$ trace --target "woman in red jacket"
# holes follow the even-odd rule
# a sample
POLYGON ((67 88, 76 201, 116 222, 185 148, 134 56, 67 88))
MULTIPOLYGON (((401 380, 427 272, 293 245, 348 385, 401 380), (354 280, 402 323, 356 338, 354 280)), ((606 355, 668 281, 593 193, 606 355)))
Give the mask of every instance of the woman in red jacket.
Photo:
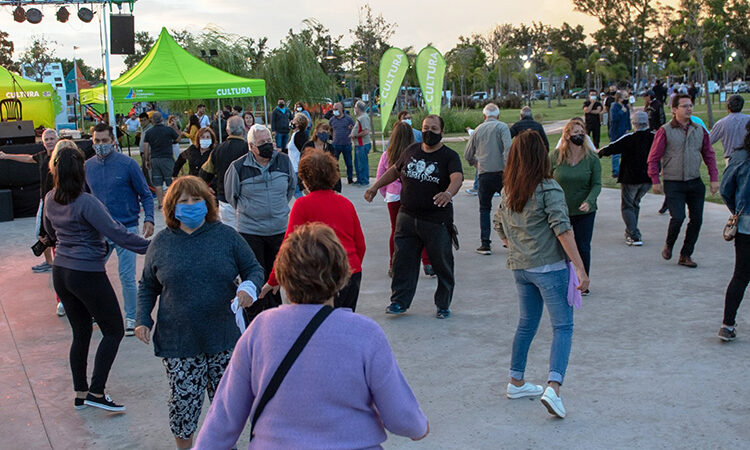
MULTIPOLYGON (((299 163, 298 175, 309 194, 296 200, 291 210, 284 240, 299 226, 307 223, 318 222, 324 223, 332 228, 346 251, 352 274, 349 281, 334 299, 334 306, 350 308, 355 311, 360 288, 362 264, 366 248, 363 232, 354 206, 348 199, 334 191, 334 187, 340 179, 338 164, 331 154, 315 148, 307 148, 299 163)), ((263 297, 269 291, 277 292, 279 288, 274 269, 271 273, 268 281, 261 291, 259 298, 263 297)))

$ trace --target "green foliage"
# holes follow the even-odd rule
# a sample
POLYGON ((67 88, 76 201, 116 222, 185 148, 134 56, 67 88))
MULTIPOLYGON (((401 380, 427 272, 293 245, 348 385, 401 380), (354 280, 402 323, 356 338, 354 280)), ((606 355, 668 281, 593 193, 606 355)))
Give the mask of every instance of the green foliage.
POLYGON ((267 86, 267 96, 273 104, 277 98, 284 98, 294 102, 299 101, 314 102, 325 96, 330 90, 330 81, 322 69, 315 54, 302 40, 296 37, 290 37, 281 47, 273 52, 265 61, 259 72, 260 77, 266 80, 267 86))
POLYGON ((0 30, 0 66, 1 66, 17 73, 18 68, 12 58, 13 53, 14 49, 14 45, 13 41, 9 40, 9 36, 8 33, 0 30))
POLYGON ((349 50, 349 55, 351 63, 358 62, 357 74, 359 79, 358 84, 365 87, 365 92, 371 92, 378 82, 379 66, 382 55, 390 46, 388 42, 395 31, 396 23, 385 20, 382 14, 375 15, 368 3, 359 9, 359 18, 357 28, 349 30, 353 39, 353 43, 349 50))
MULTIPOLYGON (((92 82, 104 79, 105 75, 103 70, 100 68, 94 68, 86 64, 80 57, 77 61, 78 67, 81 73, 86 80, 92 82)), ((63 58, 60 60, 64 74, 67 75, 74 67, 74 63, 73 59, 63 58)))
POLYGON ((34 37, 30 45, 21 56, 19 60, 20 66, 25 67, 28 75, 35 77, 36 81, 42 82, 44 69, 47 65, 57 60, 54 47, 58 44, 54 41, 48 41, 43 35, 34 37))

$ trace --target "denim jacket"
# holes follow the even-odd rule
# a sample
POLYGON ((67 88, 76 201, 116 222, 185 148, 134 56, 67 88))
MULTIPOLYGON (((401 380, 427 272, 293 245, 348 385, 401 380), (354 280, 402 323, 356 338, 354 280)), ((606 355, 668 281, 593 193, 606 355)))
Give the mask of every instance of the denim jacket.
POLYGON ((506 194, 501 194, 501 203, 494 217, 494 226, 500 237, 508 240, 508 250, 507 267, 512 270, 533 268, 558 262, 567 258, 562 246, 557 239, 559 235, 571 229, 568 213, 568 209, 563 191, 559 184, 552 179, 544 179, 537 187, 521 212, 514 212, 507 206, 507 198, 506 194))
POLYGON ((750 234, 750 163, 747 150, 736 150, 731 156, 727 167, 722 178, 720 193, 726 205, 733 214, 737 213, 741 210, 743 210, 738 222, 738 232, 744 234, 750 234))

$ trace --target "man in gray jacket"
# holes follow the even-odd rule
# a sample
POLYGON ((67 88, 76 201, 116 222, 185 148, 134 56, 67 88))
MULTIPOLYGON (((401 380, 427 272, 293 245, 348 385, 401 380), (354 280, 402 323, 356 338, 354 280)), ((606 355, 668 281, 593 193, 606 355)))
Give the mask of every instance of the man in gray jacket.
POLYGON ((492 199, 495 193, 500 193, 503 186, 503 172, 507 153, 511 144, 511 135, 508 126, 498 120, 499 108, 494 103, 488 103, 483 110, 484 122, 478 126, 469 139, 464 156, 469 164, 476 167, 478 172, 478 194, 480 214, 480 221, 481 245, 475 252, 485 255, 491 255, 491 241, 490 237, 491 229, 490 214, 492 207, 492 199))
POLYGON ((227 171, 224 180, 224 194, 227 201, 237 211, 237 230, 248 243, 265 272, 263 282, 267 281, 285 234, 290 210, 289 203, 293 196, 297 182, 296 176, 289 157, 285 154, 275 150, 270 131, 264 125, 254 124, 248 132, 247 136, 249 151, 247 155, 232 162, 227 171))

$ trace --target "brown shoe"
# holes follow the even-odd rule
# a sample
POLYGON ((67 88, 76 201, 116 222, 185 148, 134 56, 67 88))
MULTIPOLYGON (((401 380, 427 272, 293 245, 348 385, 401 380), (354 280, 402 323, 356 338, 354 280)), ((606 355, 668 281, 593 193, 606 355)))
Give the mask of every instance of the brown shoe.
POLYGON ((681 255, 678 261, 678 265, 680 265, 692 268, 696 268, 697 264, 688 256, 684 256, 681 255))
POLYGON ((662 250, 661 255, 665 260, 670 260, 672 257, 672 249, 665 245, 664 249, 662 250))

